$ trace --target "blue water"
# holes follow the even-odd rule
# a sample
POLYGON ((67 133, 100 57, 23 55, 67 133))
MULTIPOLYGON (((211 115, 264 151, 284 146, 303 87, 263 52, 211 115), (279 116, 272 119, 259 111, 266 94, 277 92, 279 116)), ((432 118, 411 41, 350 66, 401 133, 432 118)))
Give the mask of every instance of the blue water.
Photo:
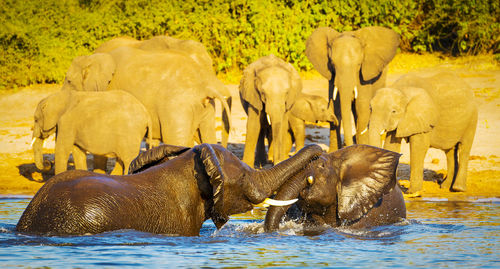
POLYGON ((250 213, 234 217, 218 232, 211 221, 205 222, 199 237, 173 237, 139 232, 131 230, 123 230, 94 235, 64 237, 52 236, 48 237, 23 234, 14 231, 16 223, 29 201, 29 197, 0 197, 0 267, 43 267, 69 268, 78 267, 86 268, 99 267, 113 268, 134 267, 234 267, 327 267, 364 268, 401 267, 500 268, 500 200, 495 198, 473 202, 452 202, 435 200, 407 202, 408 220, 398 224, 366 230, 333 229, 329 228, 305 234, 299 224, 287 223, 279 232, 268 234, 262 232, 263 210, 257 209, 250 213))

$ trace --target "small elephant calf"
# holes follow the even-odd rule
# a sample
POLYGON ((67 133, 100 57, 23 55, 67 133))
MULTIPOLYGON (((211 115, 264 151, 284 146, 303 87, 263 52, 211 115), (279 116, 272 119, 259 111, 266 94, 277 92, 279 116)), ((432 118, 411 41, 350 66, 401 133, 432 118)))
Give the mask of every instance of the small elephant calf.
POLYGON ((127 92, 121 91, 87 92, 62 89, 39 102, 34 115, 35 121, 33 132, 33 146, 36 167, 43 171, 50 169, 50 165, 43 161, 42 148, 43 140, 49 137, 52 133, 56 132, 55 165, 55 175, 66 171, 69 156, 72 152, 76 169, 87 170, 86 155, 87 151, 93 154, 117 158, 115 167, 111 174, 121 174, 126 173, 131 162, 140 153, 140 145, 147 131, 149 139, 148 143, 151 144, 152 125, 149 113, 143 105, 133 96, 127 92))
POLYGON ((298 97, 288 116, 289 120, 289 131, 292 135, 288 142, 288 152, 289 152, 294 141, 296 143, 295 152, 304 147, 305 137, 305 122, 317 122, 321 121, 326 122, 332 122, 338 126, 338 121, 333 110, 328 108, 328 100, 320 96, 301 93, 298 97))

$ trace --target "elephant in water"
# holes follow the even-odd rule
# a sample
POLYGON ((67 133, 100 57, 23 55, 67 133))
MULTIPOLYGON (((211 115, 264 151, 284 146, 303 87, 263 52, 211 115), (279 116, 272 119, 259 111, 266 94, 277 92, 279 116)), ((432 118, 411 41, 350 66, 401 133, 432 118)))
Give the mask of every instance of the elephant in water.
POLYGON ((276 194, 275 199, 300 199, 293 207, 288 206, 278 207, 270 206, 265 219, 265 231, 272 231, 277 230, 281 221, 284 216, 313 225, 328 225, 332 227, 345 226, 353 228, 362 228, 399 222, 406 217, 406 210, 403 195, 396 181, 396 171, 399 160, 400 154, 390 151, 366 145, 353 145, 329 154, 325 153, 292 179, 283 184, 276 194))
POLYGON ((410 185, 408 193, 418 196, 423 184, 423 168, 425 155, 429 147, 440 149, 445 152, 447 160, 447 176, 440 186, 454 191, 466 191, 466 182, 468 161, 476 130, 478 114, 477 106, 474 101, 474 95, 472 89, 459 76, 449 73, 442 73, 426 78, 411 74, 405 75, 388 88, 379 89, 371 101, 372 114, 370 118, 369 129, 370 145, 381 146, 381 135, 386 134, 384 147, 390 150, 399 151, 402 138, 410 142, 410 185))
MULTIPOLYGON (((120 47, 128 47, 135 48, 147 51, 160 52, 167 50, 176 50, 184 53, 200 66, 199 72, 206 73, 220 95, 223 96, 230 109, 232 104, 232 97, 226 86, 217 78, 213 65, 213 61, 205 47, 202 43, 194 40, 190 40, 180 39, 164 35, 160 35, 149 39, 140 41, 130 37, 117 37, 103 43, 95 50, 95 53, 108 53, 120 47)), ((222 107, 222 120, 223 126, 221 138, 222 145, 227 146, 230 126, 229 119, 230 115, 230 111, 226 111, 224 107, 222 107)), ((207 112, 215 115, 215 105, 212 101, 210 105, 206 106, 207 112)))
POLYGON ((246 136, 243 161, 253 167, 257 154, 257 165, 263 165, 267 161, 264 143, 264 137, 268 137, 270 151, 274 153, 270 157, 275 164, 284 159, 289 155, 286 151, 286 142, 288 127, 288 113, 294 105, 297 97, 302 90, 302 82, 299 74, 292 65, 284 61, 273 55, 269 55, 261 58, 249 65, 243 72, 243 76, 240 82, 239 89, 241 102, 244 109, 248 116, 246 131, 246 136), (272 133, 269 137, 268 133, 269 125, 272 133))
POLYGON ((76 169, 87 170, 86 152, 101 156, 117 157, 117 161, 112 174, 120 174, 127 173, 129 165, 139 153, 142 141, 147 131, 149 137, 148 142, 151 146, 152 124, 150 116, 145 107, 130 93, 122 91, 96 92, 84 92, 65 90, 61 90, 45 98, 39 102, 34 114, 33 145, 35 164, 41 171, 48 171, 51 167, 50 163, 43 161, 42 149, 43 141, 52 134, 56 132, 55 159, 55 175, 66 171, 69 156, 72 151, 76 169))
POLYGON ((121 229, 133 229, 146 232, 175 235, 192 236, 198 235, 204 221, 211 218, 217 228, 221 228, 228 220, 230 215, 245 212, 252 209, 254 204, 265 202, 274 205, 294 203, 268 199, 282 184, 307 167, 310 162, 320 156, 322 151, 318 145, 309 145, 290 158, 271 168, 263 170, 255 170, 241 161, 232 153, 220 145, 201 144, 192 148, 167 145, 162 145, 140 154, 130 167, 133 174, 125 176, 108 176, 87 171, 73 170, 62 173, 49 179, 33 198, 19 220, 15 230, 22 232, 61 235, 96 233, 121 229))
MULTIPOLYGON (((395 55, 399 44, 399 35, 393 30, 382 27, 375 26, 373 27, 365 27, 358 30, 340 33, 329 27, 321 27, 315 30, 307 40, 305 53, 317 71, 329 81, 329 93, 330 105, 333 101, 336 118, 342 122, 345 146, 353 145, 351 114, 353 114, 356 125, 356 135, 357 143, 364 144, 369 143, 366 131, 370 114, 370 101, 375 91, 380 88, 385 86, 387 66, 395 55)), ((341 126, 330 123, 330 151, 334 151, 343 145, 340 134, 341 126)))

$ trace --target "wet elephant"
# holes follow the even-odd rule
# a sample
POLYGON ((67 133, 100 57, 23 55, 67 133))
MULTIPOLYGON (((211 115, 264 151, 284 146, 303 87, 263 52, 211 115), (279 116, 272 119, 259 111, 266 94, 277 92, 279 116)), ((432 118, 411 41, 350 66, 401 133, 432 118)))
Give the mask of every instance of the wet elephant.
POLYGON ((307 167, 310 162, 320 156, 322 151, 318 145, 311 145, 306 147, 294 156, 269 169, 255 170, 241 161, 232 153, 220 145, 201 144, 193 148, 166 145, 162 145, 145 152, 138 156, 131 166, 132 174, 125 176, 104 175, 82 170, 72 170, 57 175, 48 180, 36 194, 22 215, 16 227, 19 232, 65 235, 93 233, 92 234, 121 229, 133 229, 146 232, 176 235, 194 236, 198 235, 204 221, 211 218, 217 228, 221 228, 228 220, 230 215, 245 212, 252 209, 254 204, 265 202, 272 204, 277 201, 267 199, 286 181, 307 167))
POLYGON ((317 160, 311 163, 307 169, 282 185, 274 199, 299 199, 295 207, 288 212, 290 206, 278 207, 271 207, 266 214, 265 225, 266 231, 273 231, 278 229, 283 216, 287 215, 291 218, 312 225, 327 225, 332 227, 347 226, 354 228, 362 228, 399 222, 406 217, 406 209, 402 193, 396 182, 396 171, 399 160, 400 154, 390 151, 366 145, 354 145, 328 154, 324 154, 317 160))

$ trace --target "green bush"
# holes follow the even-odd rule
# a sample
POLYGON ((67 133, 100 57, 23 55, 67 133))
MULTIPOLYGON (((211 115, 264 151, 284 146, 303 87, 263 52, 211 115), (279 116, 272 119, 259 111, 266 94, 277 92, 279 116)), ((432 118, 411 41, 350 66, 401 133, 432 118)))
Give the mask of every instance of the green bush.
POLYGON ((35 83, 59 83, 63 81, 66 70, 74 57, 91 53, 99 44, 116 36, 128 35, 140 39, 146 39, 156 35, 167 34, 176 37, 201 41, 213 57, 217 72, 225 72, 242 69, 261 56, 273 53, 287 60, 301 70, 309 70, 313 67, 304 55, 305 41, 314 29, 320 26, 329 26, 339 31, 353 30, 372 25, 389 26, 401 35, 401 49, 408 52, 441 51, 451 55, 474 54, 489 52, 499 53, 499 29, 500 5, 498 1, 488 0, 381 0, 377 1, 279 0, 169 0, 29 0, 25 1, 3 0, 0 4, 0 88, 23 86, 35 83))

